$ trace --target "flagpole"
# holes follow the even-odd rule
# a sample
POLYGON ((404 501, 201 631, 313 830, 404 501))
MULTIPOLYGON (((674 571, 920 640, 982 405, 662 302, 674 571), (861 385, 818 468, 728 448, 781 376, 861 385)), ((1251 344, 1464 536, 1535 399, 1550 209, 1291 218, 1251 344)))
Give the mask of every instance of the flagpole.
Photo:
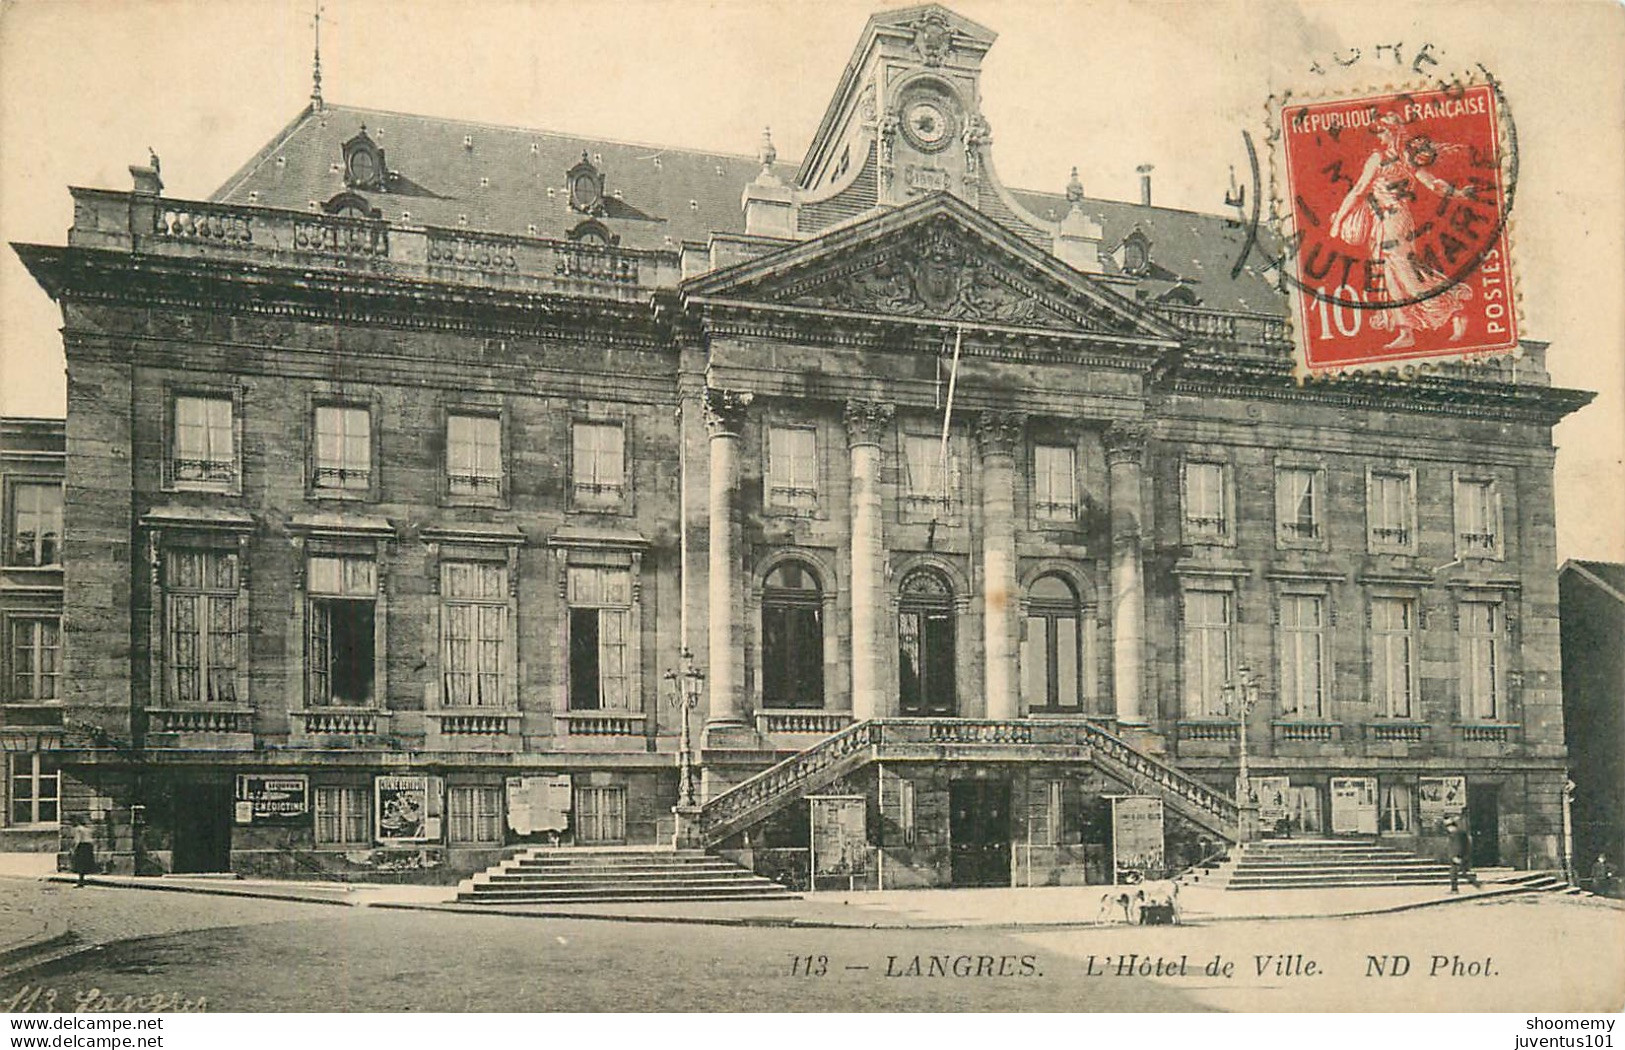
POLYGON ((948 482, 950 425, 957 382, 957 374, 961 353, 963 329, 961 325, 956 328, 955 340, 946 401, 944 408, 939 454, 939 509, 946 505, 948 498, 948 482))

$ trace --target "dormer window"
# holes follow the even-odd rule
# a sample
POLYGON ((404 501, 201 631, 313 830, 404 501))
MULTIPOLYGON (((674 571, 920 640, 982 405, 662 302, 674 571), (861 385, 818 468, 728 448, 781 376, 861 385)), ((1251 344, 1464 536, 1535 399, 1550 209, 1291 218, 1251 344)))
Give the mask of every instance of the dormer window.
POLYGON ((384 152, 367 133, 364 124, 358 133, 342 145, 345 186, 358 190, 384 190, 386 171, 384 152))
POLYGON ((584 214, 593 215, 602 213, 604 192, 604 175, 589 159, 587 152, 583 151, 581 160, 566 173, 570 207, 584 214))
POLYGON ((586 219, 568 231, 567 236, 571 241, 598 246, 613 246, 619 243, 619 236, 613 233, 602 223, 594 219, 586 219))
POLYGON ((345 191, 336 195, 322 205, 322 210, 328 214, 348 218, 377 219, 382 218, 381 210, 371 206, 367 199, 356 193, 345 191))
POLYGON ((1124 273, 1136 276, 1144 275, 1150 269, 1150 259, 1151 241, 1139 228, 1135 228, 1124 240, 1119 251, 1119 265, 1124 273))

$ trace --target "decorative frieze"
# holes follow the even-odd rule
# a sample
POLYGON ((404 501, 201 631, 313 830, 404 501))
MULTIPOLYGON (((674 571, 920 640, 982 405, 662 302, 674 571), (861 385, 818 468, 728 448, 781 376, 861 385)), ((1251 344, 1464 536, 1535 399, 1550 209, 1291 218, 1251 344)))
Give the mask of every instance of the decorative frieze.
POLYGON ((889 431, 895 416, 895 406, 891 403, 860 400, 855 399, 845 402, 844 419, 847 431, 849 447, 881 444, 889 431))
POLYGON ((1145 449, 1149 432, 1148 424, 1138 421, 1122 421, 1111 424, 1104 432, 1102 438, 1108 464, 1124 461, 1140 461, 1145 449))

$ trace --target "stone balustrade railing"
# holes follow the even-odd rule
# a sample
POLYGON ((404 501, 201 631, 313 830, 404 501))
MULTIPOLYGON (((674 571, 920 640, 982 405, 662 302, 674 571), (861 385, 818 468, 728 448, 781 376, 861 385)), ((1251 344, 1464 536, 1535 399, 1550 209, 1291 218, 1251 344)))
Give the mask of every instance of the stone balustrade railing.
POLYGON ((1457 725, 1463 741, 1473 743, 1505 743, 1512 739, 1512 732, 1519 727, 1506 723, 1470 723, 1457 725))
POLYGON ((253 729, 253 716, 251 711, 226 709, 158 709, 147 710, 149 733, 251 733, 253 729))
POLYGON ((306 734, 329 736, 364 736, 377 734, 379 713, 373 710, 359 709, 336 709, 311 709, 295 712, 296 724, 301 726, 306 734))
POLYGON ((758 731, 765 734, 812 734, 825 735, 838 732, 852 722, 852 715, 842 712, 774 710, 763 710, 756 713, 755 720, 758 731))
POLYGON ((640 713, 569 712, 558 716, 569 736, 645 736, 646 718, 640 713))
POLYGON ((1148 308, 1156 316, 1203 342, 1250 348, 1273 355, 1291 353, 1291 334, 1286 318, 1271 314, 1225 311, 1202 307, 1171 304, 1154 304, 1148 308))
POLYGON ((1311 721, 1279 721, 1274 723, 1276 739, 1285 742, 1333 742, 1340 734, 1341 728, 1340 723, 1311 721))
POLYGON ((510 721, 519 718, 518 712, 433 712, 432 717, 436 718, 442 735, 459 736, 504 735, 509 731, 510 721))
POLYGON ((1370 740, 1378 742, 1420 742, 1426 737, 1428 726, 1424 723, 1398 722, 1366 722, 1366 732, 1370 740))
POLYGON ((133 250, 148 254, 218 258, 276 266, 330 268, 527 291, 552 292, 633 300, 644 298, 650 289, 675 287, 681 274, 677 252, 632 249, 542 238, 402 224, 389 221, 256 206, 205 202, 77 188, 70 245, 133 250))

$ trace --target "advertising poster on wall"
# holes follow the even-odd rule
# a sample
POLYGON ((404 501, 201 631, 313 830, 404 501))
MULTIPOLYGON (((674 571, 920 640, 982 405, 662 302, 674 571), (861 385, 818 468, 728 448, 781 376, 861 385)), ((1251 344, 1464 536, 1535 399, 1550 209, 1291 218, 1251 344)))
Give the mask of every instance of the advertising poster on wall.
POLYGON ((569 774, 554 775, 509 777, 506 782, 507 810, 508 827, 517 835, 526 836, 542 834, 561 835, 567 830, 572 797, 572 783, 569 774))
POLYGON ((811 864, 814 877, 839 876, 854 876, 866 873, 868 850, 866 829, 867 801, 864 795, 851 796, 809 796, 811 831, 811 864))
POLYGON ((1258 807, 1258 820, 1261 828, 1272 829, 1289 815, 1290 778, 1283 776, 1249 777, 1252 800, 1258 807))
POLYGON ((1331 829, 1333 834, 1352 834, 1375 835, 1377 831, 1377 783, 1375 778, 1355 777, 1333 777, 1331 781, 1331 829))
POLYGON ((1424 833, 1443 834, 1445 821, 1464 812, 1466 804, 1466 776, 1449 776, 1445 777, 1421 777, 1418 781, 1418 798, 1421 829, 1424 833))
POLYGON ((302 821, 309 813, 308 777, 301 775, 281 774, 277 775, 241 774, 236 777, 234 797, 234 819, 236 824, 287 824, 302 821))
POLYGON ((376 839, 382 843, 411 843, 437 841, 441 836, 440 778, 422 776, 383 776, 375 778, 376 839))
POLYGON ((1114 882, 1122 882, 1124 876, 1131 872, 1143 878, 1160 872, 1165 868, 1163 800, 1154 796, 1125 796, 1112 799, 1113 825, 1114 882))

